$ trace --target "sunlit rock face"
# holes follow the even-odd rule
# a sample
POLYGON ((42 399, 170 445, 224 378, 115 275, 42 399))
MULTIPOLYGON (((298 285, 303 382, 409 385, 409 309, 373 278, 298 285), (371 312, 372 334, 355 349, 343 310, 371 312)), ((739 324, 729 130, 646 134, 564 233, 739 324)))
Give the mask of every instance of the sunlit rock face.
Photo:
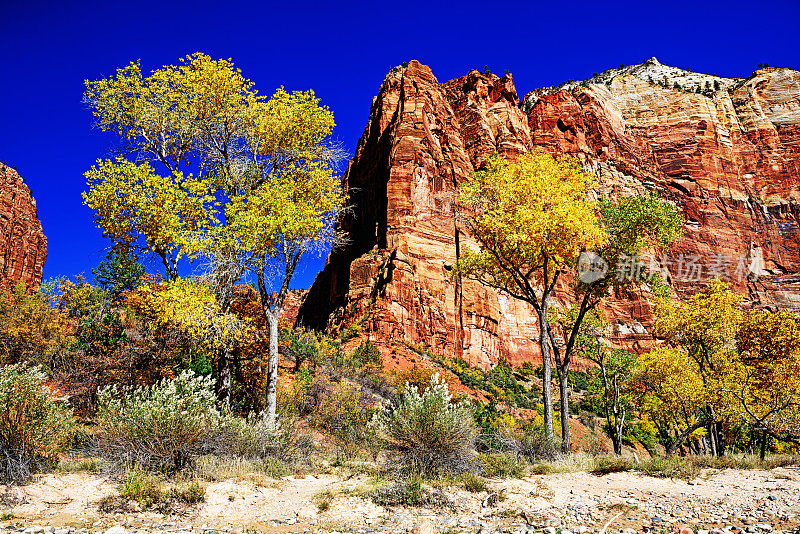
POLYGON ((7 289, 23 281, 28 287, 41 285, 43 269, 47 256, 47 240, 43 232, 41 224, 37 217, 36 203, 29 189, 19 174, 12 168, 0 163, 0 284, 7 289))
MULTIPOLYGON (((339 223, 350 234, 351 244, 332 253, 299 311, 299 321, 320 328, 330 321, 360 324, 362 331, 390 348, 412 343, 486 367, 504 357, 515 364, 539 359, 536 318, 529 306, 480 285, 451 278, 450 269, 465 246, 476 246, 453 212, 458 186, 496 151, 511 159, 537 148, 555 155, 575 155, 598 180, 598 194, 625 195, 652 190, 681 208, 687 218, 686 237, 659 259, 658 266, 679 294, 691 292, 713 275, 726 275, 753 306, 800 308, 800 236, 797 225, 800 172, 800 73, 788 69, 764 68, 747 79, 729 79, 667 67, 653 58, 642 64, 605 71, 588 80, 532 91, 520 103, 511 74, 499 77, 474 70, 462 77, 440 84, 429 68, 415 61, 389 72, 373 102, 367 125, 343 179, 354 207, 339 223)), ((613 329, 610 339, 615 345, 641 351, 652 345, 652 307, 647 292, 610 296, 602 308, 613 329)), ((571 294, 565 282, 556 300, 564 304, 571 294)))

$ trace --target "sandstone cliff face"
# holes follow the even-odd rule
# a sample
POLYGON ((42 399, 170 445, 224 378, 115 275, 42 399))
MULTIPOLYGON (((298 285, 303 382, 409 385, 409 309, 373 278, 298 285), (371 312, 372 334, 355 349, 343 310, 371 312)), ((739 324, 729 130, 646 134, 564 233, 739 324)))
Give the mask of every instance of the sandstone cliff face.
POLYGON ((37 216, 36 204, 29 190, 18 173, 0 162, 0 283, 5 287, 10 287, 21 281, 29 285, 40 285, 43 277, 43 268, 47 255, 47 241, 37 216))
MULTIPOLYGON (((536 148, 579 157, 588 172, 596 173, 601 194, 625 194, 653 190, 682 208, 688 221, 686 237, 661 259, 661 267, 678 293, 687 293, 714 274, 727 275, 754 305, 800 309, 800 236, 796 222, 800 211, 800 73, 787 69, 765 69, 744 80, 719 78, 662 66, 654 58, 644 64, 607 72, 583 83, 529 92, 520 106, 512 78, 474 72, 440 85, 428 67, 413 61, 388 73, 372 106, 370 119, 344 178, 355 209, 339 224, 352 235, 350 246, 332 253, 300 310, 300 321, 319 328, 329 320, 360 323, 363 331, 390 344, 425 344, 440 354, 461 356, 474 365, 490 366, 502 356, 516 364, 537 358, 535 315, 526 305, 478 285, 451 279, 448 273, 461 251, 471 240, 454 216, 452 205, 459 185, 495 151, 511 158, 536 148), (749 269, 763 266, 760 278, 747 280, 749 269), (691 262, 699 256, 699 269, 691 262)), ((651 345, 652 309, 645 293, 609 299, 603 311, 614 326, 613 342, 639 350, 651 345)), ((558 298, 569 299, 565 286, 558 298)))

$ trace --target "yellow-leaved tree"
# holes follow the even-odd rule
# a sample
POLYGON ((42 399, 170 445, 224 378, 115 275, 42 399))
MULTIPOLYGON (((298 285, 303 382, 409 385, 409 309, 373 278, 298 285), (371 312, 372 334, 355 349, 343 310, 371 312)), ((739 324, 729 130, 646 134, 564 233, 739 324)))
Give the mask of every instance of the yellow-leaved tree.
POLYGON ((601 227, 595 212, 597 206, 586 197, 594 184, 592 177, 583 173, 577 159, 556 159, 542 152, 520 155, 518 162, 508 162, 498 155, 490 158, 485 169, 476 173, 460 189, 461 199, 470 215, 465 220, 471 234, 479 243, 479 250, 465 249, 458 260, 455 273, 494 288, 531 305, 538 317, 540 334, 539 340, 544 370, 543 391, 545 431, 549 437, 553 435, 553 412, 550 380, 551 370, 548 312, 551 297, 560 275, 575 263, 581 251, 597 249, 607 241, 609 235, 601 227))
POLYGON ((737 422, 749 424, 757 431, 762 431, 761 456, 765 454, 768 436, 784 441, 800 444, 800 323, 794 313, 784 310, 774 312, 763 310, 745 312, 736 335, 736 344, 740 357, 728 363, 727 380, 722 386, 722 397, 729 401, 719 410, 737 422))
POLYGON ((730 290, 730 285, 715 278, 702 289, 684 301, 665 297, 657 299, 655 310, 655 331, 673 346, 669 349, 657 349, 642 360, 643 379, 657 394, 663 397, 667 409, 665 413, 672 419, 677 435, 668 449, 669 454, 675 452, 692 433, 704 427, 709 433, 712 451, 720 455, 725 447, 720 416, 717 411, 720 405, 718 394, 721 385, 727 379, 725 371, 730 361, 736 359, 735 337, 742 317, 740 306, 742 297, 730 290), (667 365, 680 369, 681 378, 677 380, 671 379, 681 391, 680 395, 670 393, 665 395, 663 370, 667 365))
MULTIPOLYGON (((298 263, 305 253, 336 244, 339 238, 332 225, 346 201, 333 166, 340 152, 327 141, 335 124, 330 110, 322 105, 312 91, 290 93, 280 87, 270 99, 259 94, 231 61, 197 53, 144 75, 138 62, 117 70, 114 76, 86 82, 85 101, 91 106, 100 129, 120 134, 122 157, 100 161, 86 174, 89 189, 84 195, 84 202, 95 211, 95 222, 120 250, 136 248, 154 253, 163 263, 168 280, 177 280, 179 259, 203 259, 209 263, 207 277, 214 289, 220 318, 228 315, 234 283, 250 275, 258 281, 262 311, 270 330, 270 353, 267 386, 267 412, 274 418, 277 375, 277 320, 298 263)), ((237 357, 237 339, 233 336, 220 352, 218 394, 228 399, 231 373, 237 357)), ((181 292, 186 297, 197 296, 196 292, 181 292)))

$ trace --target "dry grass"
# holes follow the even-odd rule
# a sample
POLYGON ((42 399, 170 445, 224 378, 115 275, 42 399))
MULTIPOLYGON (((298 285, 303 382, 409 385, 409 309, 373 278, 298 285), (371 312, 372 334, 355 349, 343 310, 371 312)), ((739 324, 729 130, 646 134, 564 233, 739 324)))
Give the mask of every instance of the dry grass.
POLYGON ((603 456, 599 456, 594 459, 594 461, 589 471, 591 473, 600 476, 612 473, 629 471, 633 469, 634 465, 632 461, 623 457, 603 456))
POLYGON ((290 464, 276 458, 266 458, 262 460, 252 460, 240 457, 222 457, 214 455, 204 455, 195 461, 193 471, 194 475, 200 479, 212 482, 226 480, 245 481, 266 487, 274 486, 275 480, 287 475, 304 473, 308 470, 302 466, 290 464))

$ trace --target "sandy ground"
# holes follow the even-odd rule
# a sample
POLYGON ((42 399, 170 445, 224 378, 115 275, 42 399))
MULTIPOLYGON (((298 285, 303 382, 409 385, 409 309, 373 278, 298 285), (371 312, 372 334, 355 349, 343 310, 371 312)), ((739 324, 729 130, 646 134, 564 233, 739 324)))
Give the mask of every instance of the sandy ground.
POLYGON ((100 512, 98 504, 104 497, 118 495, 116 480, 97 474, 49 474, 24 487, 0 487, 1 526, 40 525, 83 527, 96 532, 116 524, 131 529, 153 529, 171 531, 202 529, 271 532, 348 530, 362 532, 387 531, 404 532, 427 517, 436 532, 472 531, 528 525, 538 528, 552 526, 597 532, 613 517, 609 530, 618 531, 624 528, 670 530, 677 524, 687 523, 698 528, 770 524, 773 530, 787 530, 796 526, 800 507, 800 471, 795 468, 777 468, 771 471, 709 470, 693 481, 648 478, 635 473, 616 473, 601 477, 582 472, 534 476, 523 479, 489 479, 490 492, 470 493, 454 487, 444 490, 454 507, 439 509, 377 506, 366 495, 376 484, 369 475, 343 476, 328 474, 285 477, 281 479, 247 478, 208 483, 205 503, 168 513, 149 511, 100 512), (318 504, 322 495, 329 494, 330 508, 321 512, 318 504), (486 497, 492 493, 499 497, 494 505, 486 497))

